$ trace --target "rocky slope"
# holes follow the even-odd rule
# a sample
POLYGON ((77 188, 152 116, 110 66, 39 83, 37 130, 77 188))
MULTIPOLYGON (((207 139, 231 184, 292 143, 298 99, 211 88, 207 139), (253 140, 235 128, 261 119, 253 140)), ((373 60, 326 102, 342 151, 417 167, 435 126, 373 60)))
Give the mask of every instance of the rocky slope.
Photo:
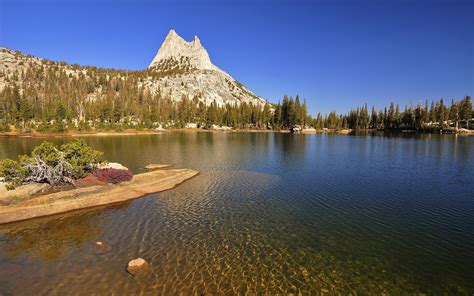
POLYGON ((179 100, 184 95, 190 98, 196 96, 200 96, 207 105, 215 100, 218 105, 223 105, 227 103, 237 103, 244 102, 261 105, 265 104, 266 101, 256 95, 228 74, 213 64, 211 61, 207 51, 202 45, 198 37, 196 35, 193 41, 187 42, 177 34, 174 30, 170 30, 158 52, 149 67, 150 70, 158 73, 162 73, 164 77, 157 81, 149 80, 144 84, 153 89, 160 88, 172 93, 173 100, 179 100))
POLYGON ((87 94, 83 94, 85 100, 95 100, 100 99, 104 96, 100 84, 93 81, 98 79, 96 73, 106 73, 106 79, 111 80, 115 79, 125 80, 130 76, 136 77, 130 81, 145 92, 159 93, 170 98, 174 101, 181 101, 183 97, 190 99, 196 98, 207 105, 215 101, 219 106, 227 104, 239 104, 244 102, 262 106, 267 102, 252 92, 224 71, 213 65, 206 50, 196 36, 192 42, 187 42, 172 29, 166 37, 157 54, 148 68, 141 71, 128 71, 71 65, 64 62, 54 62, 24 54, 20 52, 0 47, 0 91, 8 85, 17 85, 24 91, 27 87, 42 88, 45 80, 53 72, 57 75, 79 78, 89 85, 87 94), (28 71, 34 72, 37 77, 32 85, 31 79, 26 83, 22 83, 22 79, 28 71))

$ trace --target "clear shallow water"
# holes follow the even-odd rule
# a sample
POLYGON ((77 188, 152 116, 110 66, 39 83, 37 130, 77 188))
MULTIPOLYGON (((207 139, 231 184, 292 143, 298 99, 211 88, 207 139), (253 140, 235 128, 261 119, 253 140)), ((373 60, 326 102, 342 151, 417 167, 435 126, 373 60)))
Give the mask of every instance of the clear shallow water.
MULTIPOLYGON (((235 294, 253 293, 283 294, 300 292, 304 294, 411 294, 415 293, 473 295, 474 284, 474 137, 425 135, 400 137, 272 134, 171 133, 159 135, 118 137, 84 138, 94 148, 104 151, 107 159, 123 163, 137 173, 148 163, 166 163, 200 170, 201 174, 170 191, 152 195, 124 204, 0 226, 0 292, 6 295, 123 294, 235 294), (129 276, 125 270, 126 263, 139 255, 152 263, 152 273, 139 277, 129 276), (113 245, 110 252, 98 254, 92 244, 99 239, 113 245)), ((42 139, 0 139, 0 159, 30 152, 42 139)), ((52 139, 59 143, 69 139, 52 139)))

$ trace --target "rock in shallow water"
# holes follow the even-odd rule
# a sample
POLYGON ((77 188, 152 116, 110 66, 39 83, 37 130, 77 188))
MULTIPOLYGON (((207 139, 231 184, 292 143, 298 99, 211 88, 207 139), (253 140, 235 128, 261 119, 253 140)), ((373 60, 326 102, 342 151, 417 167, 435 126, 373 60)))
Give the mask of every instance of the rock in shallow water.
POLYGON ((163 169, 171 167, 171 165, 161 164, 150 164, 145 167, 145 168, 151 170, 159 169, 163 169))
POLYGON ((149 268, 149 263, 143 259, 142 258, 139 258, 131 260, 128 264, 127 269, 127 271, 132 275, 136 275, 139 273, 141 273, 147 271, 149 268))
POLYGON ((105 242, 99 241, 98 241, 94 243, 95 248, 95 252, 98 254, 106 253, 110 251, 112 249, 111 245, 105 242))

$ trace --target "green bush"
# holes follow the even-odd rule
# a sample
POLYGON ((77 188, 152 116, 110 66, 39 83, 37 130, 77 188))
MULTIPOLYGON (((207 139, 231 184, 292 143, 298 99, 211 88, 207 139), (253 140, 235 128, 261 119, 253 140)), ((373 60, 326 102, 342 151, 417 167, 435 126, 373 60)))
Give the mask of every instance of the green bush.
POLYGON ((37 132, 42 133, 46 133, 51 131, 52 129, 50 124, 49 123, 45 123, 43 122, 39 124, 39 125, 36 129, 37 132))
POLYGON ((90 147, 81 139, 77 139, 69 143, 62 145, 60 149, 64 154, 64 158, 72 167, 71 169, 74 177, 79 178, 84 177, 85 173, 95 168, 100 164, 100 160, 103 154, 104 153, 94 150, 90 147))
POLYGON ((124 131, 124 127, 120 124, 115 124, 113 128, 114 131, 116 132, 120 132, 124 131))
POLYGON ((17 186, 22 184, 28 173, 28 171, 21 166, 18 162, 10 159, 6 159, 1 161, 0 162, 0 177, 4 178, 9 184, 5 185, 9 191, 17 186))
POLYGON ((62 120, 56 120, 52 127, 51 131, 57 133, 63 133, 67 131, 67 127, 66 126, 63 122, 62 120))
POLYGON ((9 132, 11 131, 10 126, 11 125, 7 124, 9 123, 3 120, 0 120, 0 132, 9 132))
POLYGON ((83 140, 78 139, 58 147, 51 142, 45 141, 34 149, 30 156, 24 155, 19 157, 19 162, 8 159, 0 161, 0 177, 3 177, 7 183, 7 189, 13 189, 25 182, 49 183, 53 185, 66 182, 71 184, 74 179, 78 179, 84 177, 86 173, 90 172, 101 164, 102 152, 97 151, 86 145, 83 140))
POLYGON ((57 120, 52 124, 48 122, 42 123, 36 128, 36 131, 42 133, 63 133, 67 131, 67 127, 66 126, 61 120, 57 120))
POLYGON ((90 123, 82 121, 80 122, 79 122, 78 126, 78 130, 81 131, 88 131, 92 130, 92 127, 88 124, 90 123))
POLYGON ((34 148, 31 154, 31 158, 26 156, 21 156, 19 160, 23 163, 25 163, 29 162, 29 159, 33 158, 36 156, 38 156, 50 166, 55 166, 60 158, 61 157, 60 152, 56 146, 52 143, 47 141, 45 141, 38 146, 34 148))

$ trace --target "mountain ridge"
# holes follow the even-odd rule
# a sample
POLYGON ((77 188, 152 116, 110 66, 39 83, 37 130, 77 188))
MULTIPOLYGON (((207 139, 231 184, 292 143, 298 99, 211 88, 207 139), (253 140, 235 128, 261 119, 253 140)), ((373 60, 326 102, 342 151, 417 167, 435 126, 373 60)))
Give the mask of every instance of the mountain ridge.
MULTIPOLYGON (((80 77, 85 80, 91 79, 94 71, 107 72, 106 79, 123 79, 129 73, 136 73, 141 78, 136 80, 136 87, 150 93, 159 93, 170 98, 173 102, 178 102, 185 98, 191 100, 196 98, 207 106, 215 102, 219 107, 227 104, 238 105, 244 102, 248 104, 263 106, 269 102, 255 94, 230 75, 213 64, 206 49, 202 45, 200 40, 196 35, 192 41, 187 42, 171 28, 160 48, 148 68, 141 70, 121 70, 91 66, 81 66, 64 62, 52 61, 15 51, 4 47, 0 47, 0 90, 15 83, 10 78, 18 77, 18 82, 21 82, 24 73, 32 69, 43 72, 50 69, 60 70, 72 77, 80 77)), ((101 99, 103 95, 101 87, 93 87, 84 99, 101 99)), ((45 81, 35 80, 36 87, 40 87, 45 81)))
POLYGON ((171 57, 179 58, 180 57, 190 57, 193 64, 197 69, 223 71, 216 66, 212 64, 208 52, 202 45, 199 38, 195 35, 193 40, 188 42, 178 35, 174 29, 171 29, 165 38, 165 39, 148 68, 151 69, 161 61, 171 57))

